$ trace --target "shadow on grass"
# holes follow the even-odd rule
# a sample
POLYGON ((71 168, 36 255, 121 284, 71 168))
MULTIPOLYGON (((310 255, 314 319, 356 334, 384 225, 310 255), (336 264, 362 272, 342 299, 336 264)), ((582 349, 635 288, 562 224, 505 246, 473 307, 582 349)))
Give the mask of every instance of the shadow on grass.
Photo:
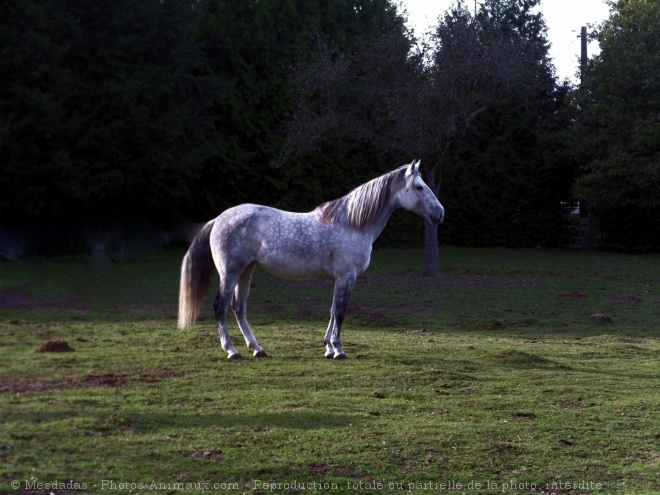
POLYGON ((342 429, 362 422, 365 418, 358 415, 334 414, 304 411, 284 411, 282 412, 226 414, 222 413, 197 415, 193 413, 184 415, 172 415, 168 414, 156 415, 132 415, 127 419, 136 429, 141 431, 145 430, 149 431, 167 428, 208 427, 245 428, 257 431, 261 429, 277 428, 298 429, 304 430, 311 429, 342 429))
MULTIPOLYGON (((233 429, 237 428, 254 432, 258 432, 276 428, 299 430, 342 429, 360 424, 365 421, 365 416, 308 411, 291 411, 256 413, 207 413, 201 414, 194 412, 184 414, 170 413, 149 413, 124 411, 103 415, 98 414, 92 415, 79 414, 72 411, 42 411, 36 412, 8 413, 3 415, 4 423, 29 424, 36 424, 66 421, 75 418, 79 421, 89 422, 89 426, 83 429, 102 434, 110 434, 131 431, 138 433, 153 433, 162 430, 189 428, 204 428, 208 427, 233 429)), ((23 435, 17 434, 12 437, 17 440, 29 440, 37 435, 23 435)))
POLYGON ((503 350, 487 355, 485 358, 486 361, 507 366, 529 368, 537 368, 537 367, 553 369, 572 369, 568 366, 562 365, 546 358, 517 350, 503 350))

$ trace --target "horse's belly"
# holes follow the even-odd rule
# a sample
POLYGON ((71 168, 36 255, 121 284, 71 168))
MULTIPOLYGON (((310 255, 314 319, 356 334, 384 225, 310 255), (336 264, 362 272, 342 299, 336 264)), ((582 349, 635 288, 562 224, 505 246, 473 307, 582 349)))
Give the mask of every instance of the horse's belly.
POLYGON ((326 278, 334 277, 332 271, 319 259, 315 260, 307 259, 285 253, 279 254, 272 254, 257 261, 258 266, 271 274, 281 278, 293 280, 304 280, 326 278))

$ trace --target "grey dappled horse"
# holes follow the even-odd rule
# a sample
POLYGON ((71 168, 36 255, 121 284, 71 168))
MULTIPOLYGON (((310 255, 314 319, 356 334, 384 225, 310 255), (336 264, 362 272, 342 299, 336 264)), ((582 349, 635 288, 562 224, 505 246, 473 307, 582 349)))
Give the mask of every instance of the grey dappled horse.
POLYGON ((213 305, 218 323, 221 344, 230 359, 240 359, 240 355, 233 345, 226 326, 226 314, 230 303, 248 348, 253 350, 256 357, 263 357, 267 355, 258 343, 248 323, 246 310, 252 275, 257 265, 277 277, 295 280, 333 278, 335 283, 330 322, 325 336, 326 358, 346 359, 340 340, 341 326, 356 277, 368 267, 373 243, 387 223, 394 209, 401 207, 418 214, 435 225, 443 220, 444 208, 422 179, 417 160, 363 184, 341 198, 325 203, 308 213, 292 213, 264 206, 245 204, 230 208, 206 224, 194 239, 182 263, 180 285, 178 326, 182 329, 189 327, 198 315, 204 298, 213 277, 213 264, 220 275, 219 290, 213 305))

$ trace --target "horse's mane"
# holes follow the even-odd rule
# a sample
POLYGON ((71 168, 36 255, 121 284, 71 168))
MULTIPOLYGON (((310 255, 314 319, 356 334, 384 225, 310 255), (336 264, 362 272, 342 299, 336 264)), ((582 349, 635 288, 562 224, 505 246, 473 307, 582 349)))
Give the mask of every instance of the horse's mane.
POLYGON ((395 181, 404 180, 407 164, 357 187, 345 196, 339 198, 316 207, 321 213, 320 221, 324 223, 333 223, 338 221, 344 216, 348 225, 362 231, 370 226, 389 203, 391 186, 395 181))

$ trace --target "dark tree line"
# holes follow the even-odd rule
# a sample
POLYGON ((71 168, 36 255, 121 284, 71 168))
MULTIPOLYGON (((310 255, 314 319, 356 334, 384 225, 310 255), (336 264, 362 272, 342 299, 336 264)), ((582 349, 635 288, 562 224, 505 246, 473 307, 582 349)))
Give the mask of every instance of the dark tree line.
POLYGON ((600 242, 606 246, 615 246, 624 250, 636 248, 657 249, 660 245, 660 56, 660 2, 641 0, 621 0, 613 3, 610 17, 594 34, 600 43, 601 53, 591 61, 585 69, 584 82, 573 92, 569 107, 573 124, 567 128, 566 135, 572 157, 579 168, 575 188, 576 195, 594 213, 599 223, 600 242))
MULTIPOLYGON (((440 230, 440 242, 469 245, 548 246, 560 244, 568 208, 581 199, 625 242, 653 242, 647 223, 658 218, 657 81, 658 7, 644 0, 623 0, 613 5, 613 17, 597 32, 604 51, 592 61, 584 84, 575 90, 558 83, 553 73, 542 15, 533 12, 540 0, 483 0, 475 16, 459 2, 440 18, 432 38, 414 38, 391 0, 204 0, 188 3, 171 0, 122 0, 117 2, 6 0, 0 2, 0 207, 0 232, 31 223, 56 233, 66 223, 69 234, 85 225, 145 220, 162 226, 211 218, 230 205, 250 201, 296 210, 310 209, 393 167, 420 157, 426 178, 447 207, 447 220, 440 230), (617 84, 611 84, 612 71, 622 75, 617 84), (626 214, 614 215, 623 201, 626 214), (626 138, 634 128, 636 139, 626 138)), ((403 216, 395 216, 382 241, 396 246, 426 242, 429 254, 437 244, 437 231, 403 216)), ((430 258, 425 271, 431 273, 438 262, 430 258)))
POLYGON ((215 99, 227 92, 227 85, 205 69, 199 43, 192 35, 193 10, 180 2, 153 0, 129 0, 120 2, 22 1, 2 3, 2 16, 0 69, 3 79, 0 101, 0 147, 2 162, 0 209, 3 221, 70 221, 76 218, 168 214, 188 201, 201 163, 214 153, 209 141, 214 119, 209 111, 215 99))
MULTIPOLYGON (((444 241, 455 244, 525 246, 556 245, 560 240, 565 214, 565 204, 570 198, 570 182, 561 182, 561 164, 543 152, 543 139, 561 108, 563 93, 556 86, 547 52, 544 24, 541 15, 529 13, 538 0, 514 1, 490 0, 484 3, 476 17, 459 4, 442 17, 428 45, 412 45, 392 36, 359 43, 348 53, 322 46, 314 63, 302 65, 297 72, 296 87, 299 91, 298 108, 288 127, 289 139, 284 149, 285 158, 306 159, 329 142, 337 141, 356 148, 372 147, 374 152, 400 160, 412 156, 421 158, 427 182, 436 193, 440 193, 448 211, 446 223, 441 229, 444 241)), ((434 275, 437 271, 437 229, 428 223, 425 230, 426 259, 424 273, 434 275)))

